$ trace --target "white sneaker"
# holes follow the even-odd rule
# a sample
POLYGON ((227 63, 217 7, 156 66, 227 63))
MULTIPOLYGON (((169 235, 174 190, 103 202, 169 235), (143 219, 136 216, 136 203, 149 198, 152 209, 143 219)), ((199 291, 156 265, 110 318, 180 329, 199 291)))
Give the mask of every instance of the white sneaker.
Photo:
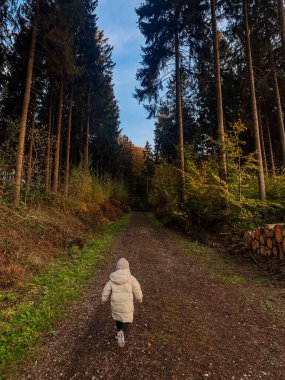
POLYGON ((120 347, 124 347, 125 343, 124 333, 123 330, 119 330, 121 331, 118 331, 117 336, 118 340, 118 344, 120 347))

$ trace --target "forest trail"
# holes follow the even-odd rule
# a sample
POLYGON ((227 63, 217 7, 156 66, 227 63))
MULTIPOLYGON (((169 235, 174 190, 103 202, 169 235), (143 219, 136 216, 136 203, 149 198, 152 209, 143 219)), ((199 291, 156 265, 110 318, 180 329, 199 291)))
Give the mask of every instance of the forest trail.
POLYGON ((43 353, 23 370, 20 379, 32 379, 107 380, 116 379, 197 380, 201 379, 230 380, 262 379, 285 380, 285 325, 264 312, 258 305, 245 302, 246 289, 225 282, 206 272, 177 249, 174 234, 163 228, 152 225, 144 213, 134 213, 128 226, 118 239, 117 246, 109 257, 108 261, 93 280, 87 293, 71 307, 66 318, 47 336, 43 345, 43 353), (144 295, 144 303, 135 305, 135 320, 126 337, 126 346, 120 349, 111 338, 114 332, 114 324, 110 314, 110 305, 100 305, 101 292, 119 257, 126 257, 130 262, 131 271, 141 284, 144 295))

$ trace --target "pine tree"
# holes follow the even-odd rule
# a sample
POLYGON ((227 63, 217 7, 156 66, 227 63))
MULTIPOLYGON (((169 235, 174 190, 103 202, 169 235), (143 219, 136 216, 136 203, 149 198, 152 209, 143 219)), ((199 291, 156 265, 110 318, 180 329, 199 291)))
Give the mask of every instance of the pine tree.
POLYGON ((243 0, 244 23, 245 27, 245 36, 246 46, 247 64, 249 73, 250 87, 251 97, 252 113, 254 128, 254 136, 255 146, 258 164, 258 172, 259 194, 261 201, 266 201, 266 193, 264 177, 264 171, 261 151, 260 136, 260 132, 258 120, 257 107, 256 97, 255 82, 253 66, 252 60, 251 41, 251 30, 249 25, 248 12, 248 7, 247 0, 243 0))
POLYGON ((21 121, 19 139, 17 154, 16 170, 15 177, 14 205, 18 206, 20 199, 20 194, 22 182, 23 162, 24 157, 25 141, 26 129, 28 110, 30 99, 31 85, 32 81, 34 60, 39 19, 39 0, 36 0, 34 6, 34 17, 32 25, 32 29, 31 42, 28 62, 26 78, 25 90, 22 109, 21 121))
POLYGON ((150 143, 147 141, 143 150, 143 157, 144 165, 143 169, 145 177, 146 189, 146 193, 148 208, 149 206, 149 200, 150 188, 151 180, 154 174, 155 166, 154 157, 150 143))
POLYGON ((217 113, 217 124, 218 134, 219 150, 218 148, 219 156, 219 171, 220 177, 225 183, 226 181, 227 173, 226 156, 224 147, 225 141, 224 133, 225 135, 224 122, 223 101, 220 68, 220 51, 219 44, 220 46, 219 36, 217 28, 216 11, 216 0, 211 0, 211 13, 212 23, 213 45, 214 61, 215 71, 216 91, 217 113))
POLYGON ((175 69, 174 68, 176 88, 176 120, 178 135, 179 159, 180 184, 179 189, 179 204, 183 207, 185 200, 184 149, 183 117, 182 108, 181 75, 181 67, 180 44, 183 37, 181 34, 181 28, 183 17, 182 3, 169 1, 157 1, 149 0, 137 9, 137 13, 139 17, 139 26, 141 31, 145 37, 147 46, 143 50, 143 68, 138 71, 137 78, 140 82, 142 87, 141 89, 136 89, 136 96, 139 101, 153 101, 152 105, 146 107, 150 110, 150 115, 154 115, 157 111, 159 93, 163 88, 162 77, 166 66, 169 60, 174 59, 175 69))
POLYGON ((283 0, 277 0, 278 2, 278 6, 279 14, 280 30, 282 45, 282 49, 283 59, 285 62, 285 19, 284 8, 284 4, 283 0))

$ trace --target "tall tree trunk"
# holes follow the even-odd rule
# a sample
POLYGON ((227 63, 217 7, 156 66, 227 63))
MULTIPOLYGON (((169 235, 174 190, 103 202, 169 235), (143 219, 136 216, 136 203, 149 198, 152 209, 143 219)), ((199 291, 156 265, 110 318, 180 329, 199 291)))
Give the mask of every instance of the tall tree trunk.
POLYGON ((266 177, 268 178, 268 167, 266 153, 265 145, 264 140, 263 126, 262 121, 261 112, 259 107, 258 109, 259 124, 260 132, 260 139, 261 143, 262 153, 264 168, 264 172, 266 177))
POLYGON ((55 156, 54 175, 53 192, 56 194, 58 191, 59 177, 60 154, 61 142, 61 133, 62 117, 62 113, 63 93, 63 82, 61 79, 59 95, 58 108, 58 115, 57 124, 56 139, 55 156))
POLYGON ((273 151, 272 144, 271 135, 269 125, 268 119, 268 115, 266 113, 265 121, 266 119, 266 126, 268 138, 269 150, 270 156, 271 168, 273 177, 275 177, 276 174, 275 169, 275 163, 273 151))
POLYGON ((83 163, 84 155, 84 114, 83 107, 81 111, 80 126, 80 156, 80 161, 83 161, 80 163, 83 163))
POLYGON ((35 108, 34 106, 32 117, 30 134, 29 143, 28 163, 27 168, 27 180, 25 194, 25 202, 26 204, 28 194, 30 189, 31 184, 32 170, 32 163, 33 153, 34 141, 34 137, 35 117, 35 108))
POLYGON ((50 192, 51 186, 50 180, 51 165, 51 133, 52 125, 53 105, 53 100, 52 91, 51 89, 50 98, 49 113, 48 126, 47 145, 46 163, 45 170, 45 190, 46 192, 50 192))
POLYGON ((179 42, 179 38, 178 31, 176 31, 175 36, 175 68, 176 90, 176 119, 178 128, 179 144, 178 143, 179 149, 179 163, 180 175, 179 174, 180 181, 180 185, 179 204, 180 208, 183 208, 185 201, 185 174, 184 151, 184 145, 183 126, 182 103, 181 85, 180 68, 180 59, 179 42))
POLYGON ((91 91, 89 88, 88 92, 87 107, 87 118, 86 127, 86 131, 85 154, 85 163, 87 169, 89 166, 89 143, 90 125, 90 103, 91 91))
POLYGON ((246 51, 247 63, 249 74, 250 85, 251 101, 253 122, 254 132, 254 140, 257 160, 258 168, 258 176, 259 194, 260 200, 265 201, 266 199, 266 191, 265 186, 263 166, 261 150, 260 137, 257 109, 254 73, 252 59, 251 43, 250 36, 250 30, 248 18, 248 9, 247 0, 243 0, 244 21, 245 27, 246 51))
POLYGON ((64 192, 65 196, 68 196, 69 177, 70 171, 70 145, 71 133, 72 119, 73 99, 73 87, 71 90, 70 100, 69 113, 68 122, 67 139, 66 158, 66 164, 65 179, 65 183, 64 192))
POLYGON ((28 111, 30 100, 31 85, 32 81, 34 60, 36 43, 37 33, 39 19, 38 4, 38 0, 36 3, 36 11, 34 19, 33 24, 30 49, 27 70, 25 90, 22 108, 21 122, 20 127, 20 131, 18 143, 17 156, 16 165, 15 180, 14 201, 13 199, 14 206, 18 206, 20 199, 20 194, 22 182, 23 165, 25 145, 25 140, 27 120, 28 111))
MULTIPOLYGON (((279 15, 280 25, 281 36, 282 46, 283 61, 285 61, 285 22, 284 5, 283 0, 278 0, 279 15)), ((284 68, 284 63, 283 66, 284 68)))
POLYGON ((224 122, 223 103, 221 83, 220 64, 219 42, 217 30, 216 11, 216 0, 211 0, 211 12, 212 22, 213 44, 214 59, 215 71, 216 91, 217 113, 218 134, 219 150, 218 148, 219 166, 219 175, 222 180, 226 182, 227 173, 227 169, 226 156, 224 149, 225 140, 224 131, 224 122))
POLYGON ((284 125, 282 107, 281 103, 281 99, 277 75, 275 62, 271 46, 269 43, 270 57, 272 67, 273 83, 277 109, 278 124, 280 137, 281 150, 282 154, 282 167, 285 168, 285 136, 284 125))

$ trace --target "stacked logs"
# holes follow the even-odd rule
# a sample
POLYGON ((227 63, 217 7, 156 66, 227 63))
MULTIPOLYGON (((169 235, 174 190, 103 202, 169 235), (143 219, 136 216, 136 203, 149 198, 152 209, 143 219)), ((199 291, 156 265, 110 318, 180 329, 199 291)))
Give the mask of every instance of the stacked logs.
POLYGON ((255 253, 259 254, 263 256, 268 256, 277 257, 281 260, 284 260, 285 250, 285 224, 269 224, 262 227, 258 227, 253 231, 249 231, 245 232, 243 240, 245 248, 252 250, 255 253))

